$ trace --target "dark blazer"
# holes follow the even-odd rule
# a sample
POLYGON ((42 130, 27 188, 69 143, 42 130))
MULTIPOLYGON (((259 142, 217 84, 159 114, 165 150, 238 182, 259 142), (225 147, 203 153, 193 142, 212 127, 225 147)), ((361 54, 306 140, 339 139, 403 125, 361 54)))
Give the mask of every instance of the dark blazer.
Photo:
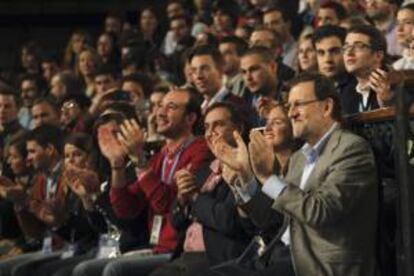
MULTIPOLYGON (((356 91, 357 81, 354 77, 349 77, 347 83, 341 83, 339 94, 342 110, 342 114, 352 114, 360 112, 359 107, 362 100, 362 95, 356 91)), ((379 108, 379 105, 376 96, 375 92, 371 91, 369 95, 367 111, 379 108)))
MULTIPOLYGON (((186 230, 191 223, 195 220, 203 225, 203 234, 206 251, 207 256, 212 265, 218 264, 235 258, 239 256, 247 245, 249 241, 248 235, 244 232, 240 222, 234 198, 230 190, 222 179, 212 192, 205 193, 201 193, 194 202, 191 203, 185 208, 180 207, 176 201, 173 203, 172 222, 176 230, 180 232, 180 242, 177 250, 182 250, 186 230)), ((203 175, 204 177, 197 177, 198 179, 202 178, 209 175, 209 167, 200 169, 198 175, 203 175)))

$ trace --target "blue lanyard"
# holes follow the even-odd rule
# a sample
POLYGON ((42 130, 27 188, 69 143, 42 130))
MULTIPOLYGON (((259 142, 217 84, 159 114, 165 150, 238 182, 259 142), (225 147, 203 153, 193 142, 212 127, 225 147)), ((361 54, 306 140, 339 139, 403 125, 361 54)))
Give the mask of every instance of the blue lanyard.
POLYGON ((162 182, 168 184, 166 185, 170 185, 172 182, 173 177, 175 173, 179 160, 183 151, 193 142, 194 138, 193 137, 189 139, 181 146, 181 147, 177 153, 175 154, 173 164, 166 179, 166 169, 168 160, 168 156, 166 154, 164 157, 162 165, 161 178, 162 182))

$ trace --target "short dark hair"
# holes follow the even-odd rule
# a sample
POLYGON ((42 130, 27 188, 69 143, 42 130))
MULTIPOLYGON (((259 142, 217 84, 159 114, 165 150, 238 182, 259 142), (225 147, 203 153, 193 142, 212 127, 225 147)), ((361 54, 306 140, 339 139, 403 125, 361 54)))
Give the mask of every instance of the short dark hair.
POLYGON ((347 16, 347 12, 343 5, 339 3, 331 1, 330 1, 328 2, 327 2, 322 5, 321 5, 320 9, 330 9, 334 11, 338 19, 341 20, 345 19, 347 16))
POLYGON ((386 56, 387 50, 387 43, 385 38, 381 31, 379 31, 376 27, 369 25, 357 25, 349 29, 347 34, 354 33, 362 34, 368 36, 369 38, 369 42, 371 46, 371 49, 375 51, 382 51, 386 56))
POLYGON ((327 26, 322 26, 316 29, 313 34, 312 37, 312 41, 314 45, 322 40, 326 38, 332 37, 336 37, 340 40, 343 45, 345 40, 346 34, 346 29, 345 29, 341 27, 332 25, 325 25, 327 26))
POLYGON ((26 145, 27 137, 27 133, 25 132, 18 132, 18 133, 12 136, 6 146, 8 148, 13 147, 11 146, 15 147, 19 154, 26 158, 27 154, 27 149, 26 145))
POLYGON ((194 89, 188 87, 184 88, 180 88, 174 91, 184 92, 188 94, 189 95, 189 99, 185 107, 185 112, 187 115, 192 113, 196 115, 196 120, 192 128, 193 134, 198 135, 202 133, 202 129, 203 129, 201 120, 202 116, 201 109, 201 104, 203 100, 203 97, 194 89))
POLYGON ((173 16, 173 17, 169 19, 169 23, 170 25, 172 21, 179 20, 183 20, 187 26, 191 26, 191 20, 188 16, 184 15, 180 15, 176 16, 173 16))
POLYGON ((233 28, 237 25, 237 22, 239 14, 239 8, 237 4, 233 1, 223 0, 218 0, 213 2, 212 9, 213 14, 218 12, 219 11, 229 16, 231 20, 233 28))
POLYGON ((269 63, 274 62, 274 57, 271 51, 267 47, 261 46, 254 46, 250 48, 243 54, 243 58, 244 57, 252 55, 259 55, 264 63, 269 63))
POLYGON ((339 97, 333 81, 325 76, 321 75, 320 73, 310 72, 303 72, 297 76, 289 83, 289 87, 291 88, 301 83, 306 82, 313 82, 314 86, 315 95, 316 99, 321 101, 330 98, 333 100, 333 105, 332 118, 340 123, 342 121, 341 106, 339 97))
POLYGON ((47 124, 43 124, 29 132, 27 137, 27 141, 34 141, 42 147, 45 148, 49 145, 51 145, 56 149, 59 154, 62 154, 63 150, 63 144, 64 136, 63 132, 59 127, 47 124))
POLYGON ((414 3, 411 3, 404 5, 401 7, 400 7, 399 11, 406 9, 410 10, 410 11, 414 12, 414 3))
POLYGON ((7 96, 12 96, 15 102, 16 106, 19 106, 20 104, 20 99, 16 90, 11 86, 5 83, 0 81, 0 95, 7 96))
POLYGON ((106 64, 100 64, 96 69, 94 72, 94 78, 98 77, 96 76, 101 76, 105 75, 110 76, 115 80, 115 73, 112 67, 106 64))
POLYGON ((89 134, 85 133, 80 132, 71 134, 67 137, 64 142, 64 145, 68 144, 73 145, 89 154, 94 152, 96 150, 95 149, 92 137, 89 134))
POLYGON ((212 47, 208 45, 202 45, 193 49, 190 53, 188 58, 190 62, 192 61, 194 57, 208 55, 206 56, 210 56, 217 67, 222 68, 222 67, 224 63, 223 58, 219 51, 218 51, 216 47, 212 47))
POLYGON ((238 56, 242 56, 247 49, 248 49, 248 45, 246 41, 239 37, 232 35, 230 36, 226 36, 220 40, 219 44, 223 44, 227 43, 234 44, 236 48, 236 51, 238 56))
POLYGON ((41 93, 42 85, 40 75, 27 73, 20 76, 19 81, 20 86, 23 82, 24 81, 30 81, 34 83, 35 84, 39 94, 41 93))
POLYGON ((99 127, 112 121, 116 122, 116 124, 121 125, 127 118, 124 114, 118 111, 112 111, 110 112, 101 114, 95 121, 93 125, 93 137, 96 138, 97 136, 97 132, 99 127))
POLYGON ((146 74, 142 73, 134 73, 123 77, 122 80, 122 84, 126 82, 133 82, 138 84, 141 86, 144 93, 145 98, 146 98, 151 94, 153 87, 153 83, 152 81, 146 74))
POLYGON ((272 5, 267 9, 263 12, 263 16, 265 16, 267 14, 274 12, 279 12, 282 16, 282 20, 283 18, 284 22, 291 22, 292 20, 287 11, 280 5, 275 4, 273 5, 272 5))
POLYGON ((64 71, 56 74, 57 77, 59 78, 61 83, 65 86, 67 95, 78 95, 83 93, 82 86, 82 84, 80 80, 73 72, 69 71, 64 71))
POLYGON ((58 102, 57 104, 56 100, 50 97, 42 97, 35 99, 35 100, 32 107, 36 105, 42 104, 46 104, 53 108, 58 114, 60 112, 58 102))
POLYGON ((236 126, 244 140, 245 141, 247 141, 248 132, 251 127, 251 126, 247 118, 243 112, 240 112, 240 109, 234 104, 230 102, 217 102, 208 107, 205 112, 204 117, 204 118, 212 111, 216 109, 221 108, 226 109, 230 114, 230 121, 236 126))
POLYGON ((264 26, 257 26, 252 32, 252 33, 257 32, 266 32, 270 33, 273 37, 272 44, 272 50, 282 47, 282 40, 279 34, 272 29, 264 26))

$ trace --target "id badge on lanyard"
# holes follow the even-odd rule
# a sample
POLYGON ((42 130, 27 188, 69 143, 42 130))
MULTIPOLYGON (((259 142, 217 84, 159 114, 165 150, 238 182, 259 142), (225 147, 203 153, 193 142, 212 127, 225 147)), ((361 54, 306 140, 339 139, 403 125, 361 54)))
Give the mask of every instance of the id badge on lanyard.
POLYGON ((186 141, 181 147, 177 153, 176 153, 172 162, 173 162, 169 170, 168 175, 167 174, 167 164, 169 160, 168 156, 165 156, 162 163, 161 179, 163 183, 169 185, 171 184, 180 159, 181 155, 186 148, 193 142, 194 138, 191 138, 186 141))
POLYGON ((97 256, 98 259, 110 258, 114 258, 119 256, 120 255, 119 244, 119 240, 112 237, 111 235, 107 234, 101 234, 100 237, 99 242, 99 246, 97 256))

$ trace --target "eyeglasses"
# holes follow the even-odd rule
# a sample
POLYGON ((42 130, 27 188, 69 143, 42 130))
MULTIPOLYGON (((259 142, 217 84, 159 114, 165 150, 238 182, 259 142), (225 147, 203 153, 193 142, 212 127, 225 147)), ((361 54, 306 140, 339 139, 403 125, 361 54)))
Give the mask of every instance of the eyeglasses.
POLYGON ((313 100, 301 101, 295 101, 291 103, 287 103, 283 106, 289 111, 292 108, 301 108, 309 104, 320 101, 319 99, 311 99, 313 100))
POLYGON ((360 52, 364 50, 365 49, 372 49, 372 45, 367 44, 362 42, 355 42, 354 44, 350 45, 344 45, 342 48, 342 52, 345 53, 349 52, 350 51, 356 51, 360 52))

